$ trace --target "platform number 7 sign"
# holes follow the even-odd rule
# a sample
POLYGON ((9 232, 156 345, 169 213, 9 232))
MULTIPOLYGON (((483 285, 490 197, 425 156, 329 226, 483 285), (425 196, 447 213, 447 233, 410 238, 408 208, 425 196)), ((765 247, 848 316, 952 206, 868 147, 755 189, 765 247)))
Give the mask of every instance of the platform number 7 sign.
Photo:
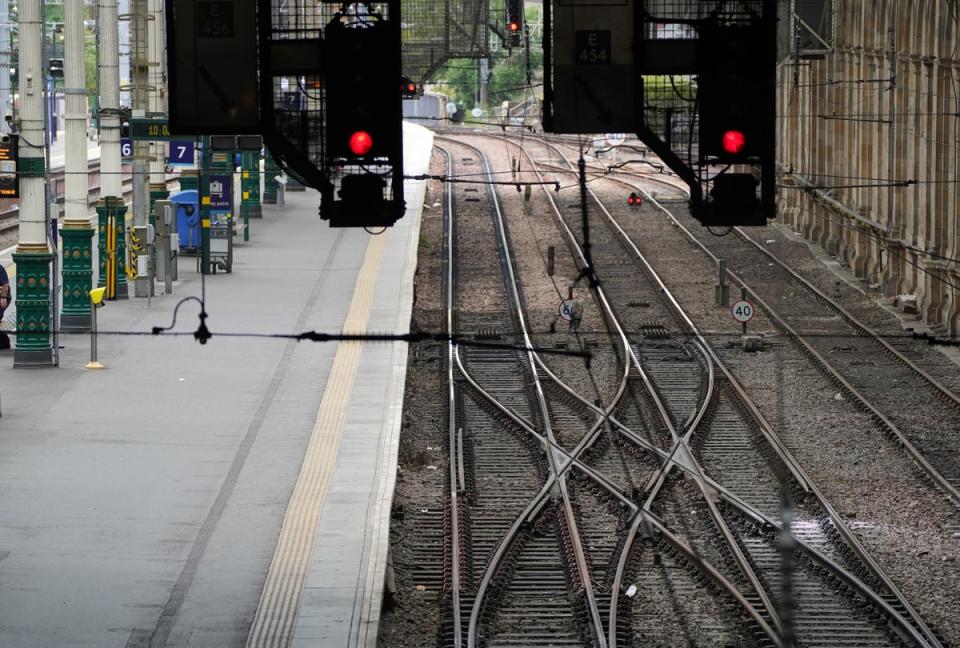
POLYGON ((168 164, 172 165, 193 165, 195 158, 195 151, 194 142, 191 140, 180 141, 176 140, 171 140, 169 144, 168 164))

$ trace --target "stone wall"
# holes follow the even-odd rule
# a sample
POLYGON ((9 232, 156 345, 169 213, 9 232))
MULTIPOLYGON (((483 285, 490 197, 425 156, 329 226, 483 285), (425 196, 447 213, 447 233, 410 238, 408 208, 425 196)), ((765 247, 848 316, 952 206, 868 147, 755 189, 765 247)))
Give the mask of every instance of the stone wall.
POLYGON ((778 74, 778 158, 783 174, 779 200, 782 220, 842 259, 862 279, 906 308, 915 308, 924 319, 954 336, 960 333, 960 111, 960 3, 955 0, 835 0, 834 50, 821 60, 783 60, 778 74))

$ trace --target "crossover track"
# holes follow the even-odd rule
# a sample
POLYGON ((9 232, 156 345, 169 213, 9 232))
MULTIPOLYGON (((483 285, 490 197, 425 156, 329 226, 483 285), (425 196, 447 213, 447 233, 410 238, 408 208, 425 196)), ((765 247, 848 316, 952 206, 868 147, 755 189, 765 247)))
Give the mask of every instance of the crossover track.
MULTIPOLYGON (((663 601, 634 593, 655 582, 645 575, 652 568, 667 569, 682 582, 673 566, 677 560, 713 580, 726 603, 740 606, 750 618, 754 643, 780 645, 785 623, 773 600, 779 594, 782 554, 769 535, 781 527, 775 518, 783 491, 795 499, 796 549, 786 554, 794 564, 793 594, 799 609, 791 624, 802 645, 939 645, 938 640, 874 562, 785 448, 741 387, 617 223, 592 192, 587 191, 608 226, 594 229, 591 247, 595 270, 603 283, 592 292, 614 339, 620 338, 625 385, 607 407, 601 407, 560 381, 540 355, 527 353, 533 376, 549 378, 547 391, 565 393, 565 405, 586 420, 591 412, 601 424, 596 430, 613 429, 619 441, 630 447, 625 457, 643 456, 657 466, 621 511, 620 523, 627 533, 611 541, 612 553, 604 563, 608 571, 580 578, 582 587, 599 587, 594 596, 607 609, 606 644, 584 635, 585 645, 624 645, 651 623, 663 601), (636 279, 636 268, 646 277, 658 304, 654 309, 636 279), (633 303, 648 309, 642 321, 618 305, 633 303), (624 398, 635 382, 643 385, 642 395, 624 398), (658 330, 660 339, 652 345, 649 332, 658 330)), ((632 491, 598 454, 594 429, 568 455, 558 450, 556 435, 540 435, 553 451, 582 470, 607 493, 632 491)), ((557 223, 581 267, 587 266, 582 244, 551 194, 546 193, 557 223)), ((718 612, 714 640, 728 641, 744 631, 718 612)), ((590 525, 579 525, 588 546, 598 545, 590 525)), ((544 413, 551 410, 538 379, 534 381, 544 413)), ((535 423, 512 413, 521 428, 535 423)), ((483 608, 482 590, 471 613, 483 608)), ((515 291, 522 320, 521 288, 515 291)), ((467 645, 475 645, 476 635, 470 632, 467 645)), ((504 233, 502 249, 510 249, 504 233)))
POLYGON ((720 259, 737 259, 737 271, 727 270, 731 281, 743 287, 783 334, 793 341, 818 369, 906 452, 930 481, 938 487, 956 505, 960 506, 960 465, 954 459, 960 455, 960 399, 955 390, 922 366, 924 360, 916 350, 904 345, 896 346, 811 282, 804 278, 776 253, 750 236, 743 228, 732 228, 736 236, 718 237, 711 235, 692 220, 685 205, 662 205, 642 186, 623 180, 622 176, 640 178, 683 190, 676 184, 648 174, 619 173, 610 180, 639 191, 671 220, 682 233, 715 263, 720 259), (774 303, 762 296, 769 293, 791 295, 774 303), (897 384, 897 399, 888 398, 890 384, 897 384), (946 404, 946 412, 929 406, 931 401, 946 404))

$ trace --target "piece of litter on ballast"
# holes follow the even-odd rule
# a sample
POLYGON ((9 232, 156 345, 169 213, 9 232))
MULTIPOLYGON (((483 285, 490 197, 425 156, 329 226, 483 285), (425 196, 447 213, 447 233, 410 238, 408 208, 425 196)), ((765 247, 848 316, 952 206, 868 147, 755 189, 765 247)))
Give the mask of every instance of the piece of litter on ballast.
POLYGON ((631 584, 626 591, 625 594, 627 597, 632 598, 634 597, 637 591, 637 588, 635 584, 631 584))
POLYGON ((429 465, 425 467, 429 470, 437 470, 437 466, 433 465, 429 465))
POLYGON ((767 244, 772 244, 776 242, 777 241, 773 239, 769 239, 764 242, 767 244))
POLYGON ((838 401, 842 401, 843 399, 843 397, 841 393, 839 392, 835 394, 834 399, 834 400, 838 401))

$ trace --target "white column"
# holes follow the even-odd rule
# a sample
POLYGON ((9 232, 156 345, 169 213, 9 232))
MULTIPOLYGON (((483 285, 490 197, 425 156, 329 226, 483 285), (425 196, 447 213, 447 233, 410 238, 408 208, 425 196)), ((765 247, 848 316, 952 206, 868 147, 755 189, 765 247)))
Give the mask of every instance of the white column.
POLYGON ((100 107, 101 184, 102 182, 101 196, 122 197, 119 108, 120 103, 119 80, 118 11, 117 0, 98 0, 100 107))
MULTIPOLYGON (((10 70, 12 58, 11 45, 11 36, 9 8, 9 0, 0 0, 0 119, 12 112, 10 70)), ((2 132, 7 132, 5 127, 2 132)))
POLYGON ((85 79, 83 21, 83 5, 77 1, 64 3, 64 28, 65 138, 65 221, 81 222, 85 225, 89 225, 87 198, 88 194, 87 172, 88 168, 86 130, 87 122, 87 95, 85 79))
MULTIPOLYGON (((148 58, 150 62, 150 73, 149 112, 155 115, 166 114, 165 95, 166 82, 164 70, 165 58, 164 35, 164 21, 163 0, 149 0, 149 11, 151 19, 148 24, 148 58)), ((164 182, 166 142, 156 142, 151 152, 150 171, 150 183, 160 184, 164 182)))
POLYGON ((21 0, 18 7, 19 25, 20 132, 19 153, 21 169, 26 169, 20 180, 20 199, 18 237, 18 251, 48 251, 45 223, 45 195, 44 120, 43 109, 44 77, 41 62, 42 38, 42 25, 40 11, 40 0, 21 0))

